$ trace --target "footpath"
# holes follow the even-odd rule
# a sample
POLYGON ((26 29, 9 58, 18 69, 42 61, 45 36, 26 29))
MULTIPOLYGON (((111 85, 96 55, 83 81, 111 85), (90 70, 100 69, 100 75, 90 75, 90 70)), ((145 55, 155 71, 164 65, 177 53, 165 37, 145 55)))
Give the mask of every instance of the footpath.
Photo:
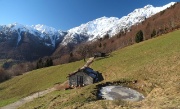
MULTIPOLYGON (((38 92, 26 97, 19 100, 11 104, 7 105, 3 107, 0 107, 0 109, 16 109, 20 107, 26 103, 27 103, 34 100, 36 98, 41 97, 47 94, 56 90, 57 89, 53 87, 53 88, 48 89, 43 91, 38 92)), ((90 58, 89 59, 86 63, 81 69, 82 69, 89 66, 93 61, 94 59, 94 57, 90 58)))

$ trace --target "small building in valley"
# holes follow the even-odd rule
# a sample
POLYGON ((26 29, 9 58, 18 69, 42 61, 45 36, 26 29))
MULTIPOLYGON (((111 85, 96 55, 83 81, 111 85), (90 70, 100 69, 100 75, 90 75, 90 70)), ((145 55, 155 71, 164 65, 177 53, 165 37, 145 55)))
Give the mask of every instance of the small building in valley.
POLYGON ((94 56, 95 58, 100 57, 104 57, 108 56, 108 54, 100 52, 96 52, 98 53, 94 53, 94 56))
POLYGON ((103 80, 102 74, 97 71, 94 71, 92 68, 86 67, 82 69, 80 69, 77 71, 71 74, 70 73, 68 77, 69 79, 69 86, 72 87, 83 86, 95 83, 103 80))

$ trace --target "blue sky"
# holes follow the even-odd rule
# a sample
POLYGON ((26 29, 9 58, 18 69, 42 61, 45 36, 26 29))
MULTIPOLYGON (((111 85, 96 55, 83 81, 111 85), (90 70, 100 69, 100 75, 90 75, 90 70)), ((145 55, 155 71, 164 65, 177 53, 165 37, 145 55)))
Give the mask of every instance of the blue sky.
POLYGON ((78 26, 83 23, 87 23, 87 22, 103 16, 110 17, 116 17, 121 18, 121 17, 126 15, 131 12, 135 9, 137 8, 141 8, 148 4, 150 4, 154 6, 162 6, 171 2, 177 2, 180 0, 127 0, 0 0, 0 25, 13 23, 17 22, 18 23, 26 25, 31 25, 42 24, 53 27, 57 29, 63 30, 67 30, 72 28, 78 26))

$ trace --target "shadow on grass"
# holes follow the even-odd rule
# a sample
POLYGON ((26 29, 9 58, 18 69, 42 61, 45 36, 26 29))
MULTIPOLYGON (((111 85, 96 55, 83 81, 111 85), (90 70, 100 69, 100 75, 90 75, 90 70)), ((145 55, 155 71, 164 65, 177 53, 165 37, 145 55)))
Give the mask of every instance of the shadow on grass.
POLYGON ((96 60, 97 61, 98 61, 112 57, 114 56, 111 55, 107 55, 109 56, 95 58, 96 60))

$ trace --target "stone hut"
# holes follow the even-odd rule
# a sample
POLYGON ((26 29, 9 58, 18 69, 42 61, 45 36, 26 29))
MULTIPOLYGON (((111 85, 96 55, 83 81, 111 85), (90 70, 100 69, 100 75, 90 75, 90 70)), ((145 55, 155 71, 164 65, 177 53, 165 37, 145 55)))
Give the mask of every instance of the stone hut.
POLYGON ((70 87, 74 87, 83 86, 95 83, 103 80, 102 74, 97 71, 94 71, 92 68, 86 67, 82 69, 80 69, 77 71, 71 74, 70 73, 68 77, 69 79, 69 85, 70 87))

